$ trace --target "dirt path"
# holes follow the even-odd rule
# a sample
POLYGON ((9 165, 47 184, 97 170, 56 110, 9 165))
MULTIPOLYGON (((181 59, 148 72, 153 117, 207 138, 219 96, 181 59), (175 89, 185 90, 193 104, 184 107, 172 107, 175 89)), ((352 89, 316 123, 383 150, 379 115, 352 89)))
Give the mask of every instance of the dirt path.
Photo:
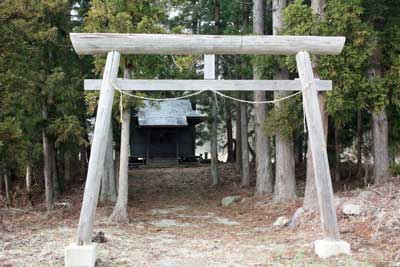
MULTIPOLYGON (((135 169, 131 171, 129 207, 130 223, 121 225, 109 221, 108 216, 112 210, 112 205, 99 206, 94 230, 104 232, 108 242, 98 244, 98 266, 149 266, 153 267, 248 266, 377 266, 373 262, 377 262, 376 254, 371 254, 372 250, 358 251, 352 256, 342 256, 323 262, 313 254, 313 241, 319 237, 319 227, 306 227, 294 229, 271 226, 278 216, 290 216, 300 205, 301 201, 284 204, 272 204, 270 197, 256 198, 249 192, 238 189, 234 183, 239 181, 236 172, 231 169, 221 169, 226 185, 219 188, 209 188, 209 167, 200 166, 187 168, 135 169), (231 195, 240 195, 243 200, 226 208, 220 205, 222 198, 231 195)), ((64 201, 73 203, 73 207, 62 209, 47 219, 43 219, 40 213, 30 213, 13 217, 13 224, 8 224, 8 231, 0 236, 0 266, 63 266, 63 248, 74 239, 79 213, 79 199, 68 198, 64 201)))

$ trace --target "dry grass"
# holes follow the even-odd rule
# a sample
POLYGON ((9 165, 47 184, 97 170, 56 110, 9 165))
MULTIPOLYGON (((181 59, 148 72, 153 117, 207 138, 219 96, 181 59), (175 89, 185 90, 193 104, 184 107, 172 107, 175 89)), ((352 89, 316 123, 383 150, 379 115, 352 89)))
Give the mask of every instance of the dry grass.
MULTIPOLYGON (((398 266, 400 248, 399 227, 399 179, 395 179, 383 186, 370 188, 368 196, 360 195, 360 191, 352 191, 338 194, 343 203, 350 200, 361 204, 364 209, 363 216, 347 217, 339 214, 340 226, 343 238, 352 245, 352 256, 341 256, 323 261, 313 254, 313 241, 321 237, 318 215, 308 213, 304 215, 298 228, 278 228, 271 226, 278 216, 290 217, 301 204, 301 200, 280 204, 271 202, 271 196, 255 197, 251 190, 243 190, 236 186, 239 181, 238 173, 231 165, 221 165, 221 171, 224 182, 223 186, 216 188, 209 187, 209 168, 205 166, 182 168, 154 169, 135 169, 131 171, 129 209, 130 222, 126 224, 116 224, 107 219, 112 210, 112 205, 100 205, 97 211, 95 230, 104 232, 108 242, 99 244, 98 254, 99 258, 98 266, 186 266, 365 266, 398 266), (229 195, 239 195, 246 200, 226 208, 220 205, 221 198, 229 195)), ((63 248, 74 240, 79 214, 82 189, 78 189, 62 196, 56 210, 46 215, 43 205, 37 205, 31 208, 9 209, 2 209, 4 230, 0 235, 0 266, 63 266, 63 248)))

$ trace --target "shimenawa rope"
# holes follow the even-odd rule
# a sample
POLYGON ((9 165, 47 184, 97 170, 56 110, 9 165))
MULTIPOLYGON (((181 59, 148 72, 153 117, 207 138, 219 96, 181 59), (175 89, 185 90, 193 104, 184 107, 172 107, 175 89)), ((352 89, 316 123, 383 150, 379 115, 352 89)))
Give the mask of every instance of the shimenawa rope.
MULTIPOLYGON (((169 98, 154 98, 136 95, 131 94, 121 89, 112 82, 112 86, 118 91, 122 94, 135 98, 144 100, 153 101, 170 101, 184 99, 189 98, 193 96, 198 95, 204 92, 209 91, 213 92, 221 96, 222 97, 236 101, 249 104, 273 104, 286 100, 302 93, 302 91, 297 92, 293 94, 277 99, 264 101, 251 101, 237 98, 224 94, 219 91, 211 89, 205 89, 186 95, 177 97, 169 98)), ((303 90, 307 89, 310 85, 312 83, 308 83, 310 84, 304 89, 303 90)))

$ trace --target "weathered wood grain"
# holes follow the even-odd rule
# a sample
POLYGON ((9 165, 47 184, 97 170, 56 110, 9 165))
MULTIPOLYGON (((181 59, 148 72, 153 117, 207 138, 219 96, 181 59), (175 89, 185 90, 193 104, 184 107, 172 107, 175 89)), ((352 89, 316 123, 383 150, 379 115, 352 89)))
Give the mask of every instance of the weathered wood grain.
POLYGON ((178 34, 129 34, 107 33, 71 33, 70 36, 73 46, 77 54, 83 55, 96 54, 104 54, 113 50, 118 51, 123 54, 172 54, 177 55, 200 54, 225 54, 229 55, 240 54, 263 55, 269 54, 274 55, 288 55, 295 54, 300 51, 306 50, 313 54, 326 55, 337 55, 342 51, 345 41, 345 37, 298 36, 278 36, 256 35, 200 35, 178 34))
POLYGON ((326 145, 323 128, 316 87, 314 80, 314 76, 311 63, 309 52, 301 51, 296 56, 297 67, 303 88, 303 102, 306 118, 313 162, 316 186, 322 225, 323 230, 326 238, 337 240, 340 238, 339 233, 336 212, 334 204, 334 199, 326 145))
POLYGON ((90 244, 92 237, 92 230, 99 193, 101 178, 104 174, 104 165, 106 153, 106 142, 110 125, 112 106, 114 95, 114 89, 111 81, 117 77, 118 73, 120 58, 120 53, 115 51, 108 52, 107 59, 102 81, 99 101, 91 150, 85 187, 82 205, 78 228, 78 245, 90 244))
MULTIPOLYGON (((228 91, 274 91, 283 90, 292 91, 301 90, 302 86, 300 80, 139 80, 117 79, 114 84, 122 90, 149 91, 194 91, 211 89, 209 90, 228 91)), ((86 79, 84 82, 84 90, 98 90, 101 86, 101 80, 97 79, 86 79)), ((320 91, 327 91, 332 90, 332 81, 328 80, 315 80, 316 89, 320 91)))

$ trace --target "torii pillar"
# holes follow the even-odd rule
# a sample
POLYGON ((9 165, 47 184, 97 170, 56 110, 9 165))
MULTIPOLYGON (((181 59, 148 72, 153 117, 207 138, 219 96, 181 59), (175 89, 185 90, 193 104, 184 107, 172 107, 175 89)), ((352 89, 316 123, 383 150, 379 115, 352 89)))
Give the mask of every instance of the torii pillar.
POLYGON ((96 260, 96 244, 92 244, 92 228, 95 216, 96 208, 99 196, 101 178, 104 174, 104 166, 106 154, 106 142, 108 135, 110 126, 113 98, 114 100, 114 88, 112 84, 117 77, 119 68, 120 56, 119 52, 113 51, 108 53, 101 86, 100 95, 91 150, 84 194, 80 216, 78 229, 77 242, 68 246, 65 250, 65 267, 94 267, 96 260))

